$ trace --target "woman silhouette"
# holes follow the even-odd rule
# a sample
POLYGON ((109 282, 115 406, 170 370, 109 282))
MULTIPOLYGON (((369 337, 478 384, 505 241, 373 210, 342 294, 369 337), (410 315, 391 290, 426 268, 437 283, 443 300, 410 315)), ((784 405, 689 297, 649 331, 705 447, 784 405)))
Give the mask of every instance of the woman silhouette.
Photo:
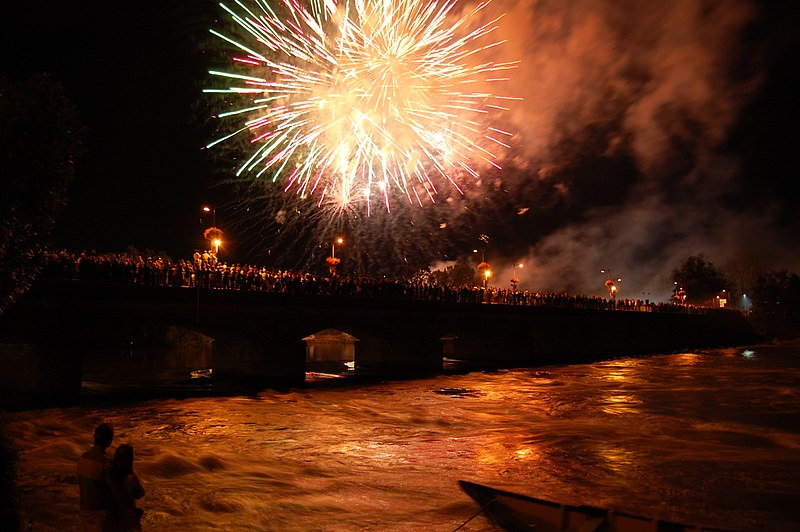
POLYGON ((144 496, 144 490, 138 477, 133 469, 134 451, 133 446, 129 444, 123 444, 116 449, 111 470, 111 486, 115 501, 115 514, 116 530, 121 532, 140 531, 143 511, 136 506, 136 501, 144 496))

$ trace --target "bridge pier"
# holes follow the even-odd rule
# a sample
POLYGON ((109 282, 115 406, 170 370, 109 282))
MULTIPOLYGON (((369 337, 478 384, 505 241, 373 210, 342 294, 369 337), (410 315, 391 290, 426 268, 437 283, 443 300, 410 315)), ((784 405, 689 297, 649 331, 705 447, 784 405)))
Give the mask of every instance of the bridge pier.
POLYGON ((76 348, 58 348, 51 346, 38 346, 28 343, 0 343, 0 358, 3 362, 3 370, 0 374, 0 407, 37 404, 47 405, 74 401, 81 392, 82 367, 80 351, 76 348))

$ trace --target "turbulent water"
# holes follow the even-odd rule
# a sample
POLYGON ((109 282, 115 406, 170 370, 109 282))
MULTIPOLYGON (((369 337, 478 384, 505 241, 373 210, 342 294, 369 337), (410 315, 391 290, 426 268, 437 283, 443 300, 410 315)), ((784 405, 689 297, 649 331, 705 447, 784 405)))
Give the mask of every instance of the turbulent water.
MULTIPOLYGON (((68 530, 77 528, 77 491, 75 465, 80 453, 90 446, 93 426, 107 419, 116 427, 115 444, 130 442, 136 447, 137 468, 148 492, 142 501, 145 530, 453 530, 474 515, 479 508, 457 488, 456 480, 465 479, 564 503, 597 505, 648 516, 738 530, 800 530, 800 346, 766 347, 683 353, 589 364, 444 376, 416 380, 279 392, 267 390, 253 396, 155 400, 121 406, 80 406, 7 414, 7 431, 22 453, 18 481, 24 524, 32 530, 68 530)), ((462 530, 495 530, 482 514, 463 526, 462 530)))

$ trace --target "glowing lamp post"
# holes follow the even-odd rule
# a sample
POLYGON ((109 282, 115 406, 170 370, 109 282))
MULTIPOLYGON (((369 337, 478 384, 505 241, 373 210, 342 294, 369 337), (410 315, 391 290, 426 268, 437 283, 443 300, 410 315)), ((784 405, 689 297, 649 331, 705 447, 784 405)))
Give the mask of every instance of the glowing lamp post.
POLYGON ((678 281, 674 281, 673 284, 674 286, 672 300, 677 304, 684 304, 686 297, 686 293, 684 289, 679 285, 678 281))
MULTIPOLYGON (((610 299, 614 302, 618 289, 614 282, 610 277, 611 270, 606 268, 601 270, 600 269, 600 273, 608 275, 609 278, 605 281, 604 285, 605 285, 608 291, 610 299)), ((620 282, 623 280, 619 277, 616 282, 620 282)))
POLYGON ((204 231, 204 238, 209 241, 214 248, 215 255, 218 254, 219 248, 222 244, 223 232, 219 229, 215 227, 210 227, 204 231))
POLYGON ((215 219, 216 213, 216 209, 212 207, 207 206, 203 206, 202 209, 203 212, 212 214, 212 222, 211 226, 216 228, 216 223, 215 219))
POLYGON ((482 280, 484 290, 487 286, 488 280, 491 276, 490 265, 483 259, 476 267, 480 273, 482 280))
POLYGON ((611 279, 610 279, 605 282, 605 285, 608 291, 610 297, 612 301, 615 300, 616 294, 618 289, 614 283, 611 279))
POLYGON ((326 261, 328 264, 331 275, 336 276, 336 266, 340 263, 340 259, 335 257, 335 246, 337 243, 341 245, 344 241, 344 238, 339 237, 332 243, 331 248, 331 256, 326 259, 326 261))
POLYGON ((223 231, 216 227, 216 208, 209 206, 203 206, 201 210, 205 213, 210 213, 212 217, 212 221, 211 226, 204 230, 204 238, 209 241, 214 250, 214 254, 217 255, 222 244, 223 231))
POLYGON ((517 267, 522 268, 524 264, 520 263, 519 264, 515 263, 513 266, 513 272, 511 280, 510 279, 512 290, 516 291, 517 290, 517 286, 520 281, 520 280, 516 275, 516 269, 517 267))

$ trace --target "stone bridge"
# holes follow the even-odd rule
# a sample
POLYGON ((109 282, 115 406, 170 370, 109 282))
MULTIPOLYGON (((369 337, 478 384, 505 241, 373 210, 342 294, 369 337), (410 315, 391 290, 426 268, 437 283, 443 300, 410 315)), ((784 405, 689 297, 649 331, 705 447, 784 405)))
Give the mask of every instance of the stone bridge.
POLYGON ((303 383, 306 373, 306 342, 302 339, 329 328, 354 336, 356 371, 394 376, 440 372, 445 356, 482 368, 527 367, 731 345, 742 345, 755 340, 748 320, 738 311, 714 310, 698 314, 653 312, 638 312, 377 299, 275 293, 64 282, 41 282, 0 319, 0 353, 12 367, 27 358, 32 386, 57 388, 80 383, 82 367, 92 352, 102 352, 104 357, 126 357, 138 350, 171 350, 185 367, 213 368, 214 378, 273 383, 303 383), (65 374, 74 375, 66 385, 49 384, 50 375, 61 383, 65 374))

